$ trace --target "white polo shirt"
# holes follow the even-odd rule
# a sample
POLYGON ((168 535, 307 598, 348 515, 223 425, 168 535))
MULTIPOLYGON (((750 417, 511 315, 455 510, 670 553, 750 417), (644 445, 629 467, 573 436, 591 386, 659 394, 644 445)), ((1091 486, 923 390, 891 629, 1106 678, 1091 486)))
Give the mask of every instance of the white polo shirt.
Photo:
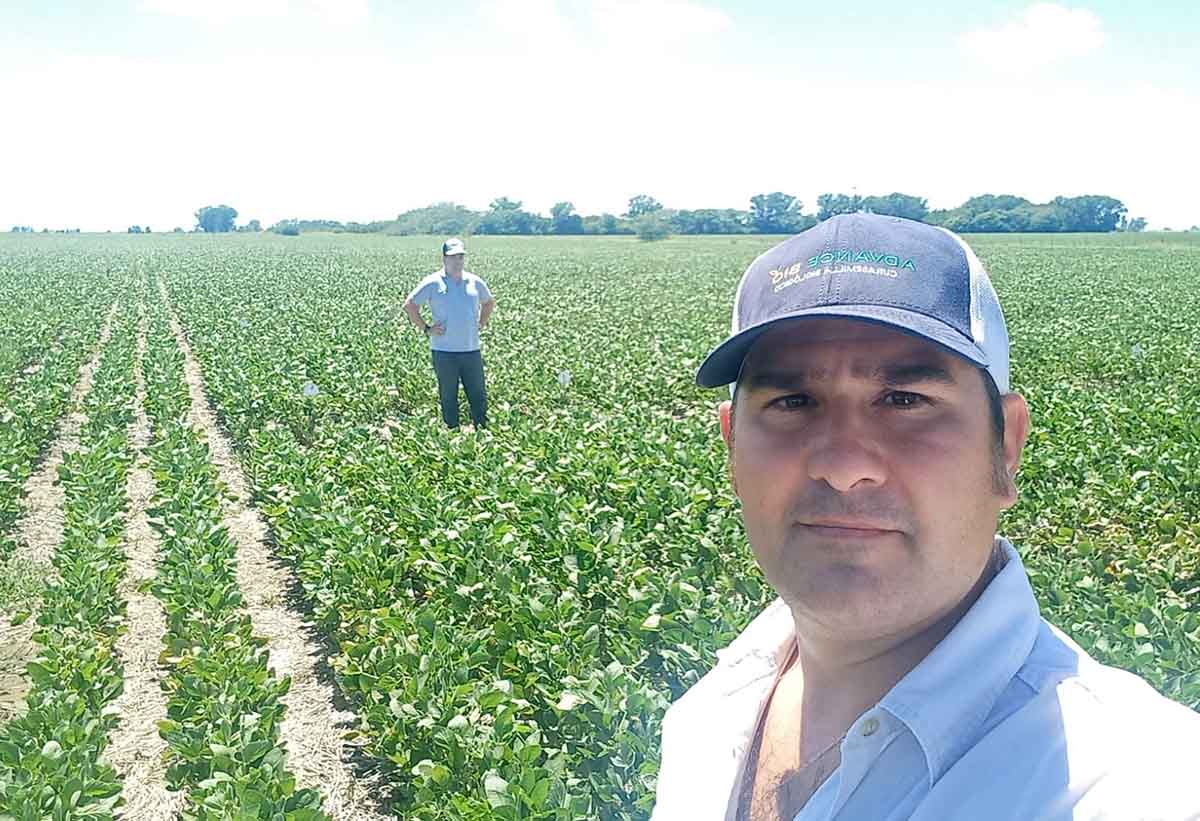
MULTIPOLYGON (((841 762, 793 821, 1005 820, 1200 819, 1200 715, 1160 695, 1137 676, 1096 662, 1064 634, 1042 619, 1018 553, 1000 538, 1007 562, 962 619, 925 659, 854 723, 841 745, 841 762)), ((744 766, 760 716, 794 641, 794 626, 789 609, 778 599, 718 656, 717 666, 670 707, 663 724, 662 756, 653 821, 726 821, 735 818, 744 766)))

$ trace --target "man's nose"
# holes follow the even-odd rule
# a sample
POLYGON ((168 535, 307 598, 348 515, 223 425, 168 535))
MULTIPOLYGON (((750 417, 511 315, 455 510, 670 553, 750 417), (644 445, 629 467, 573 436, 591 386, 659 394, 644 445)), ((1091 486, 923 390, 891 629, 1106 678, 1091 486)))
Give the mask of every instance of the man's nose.
POLYGON ((810 429, 808 468, 810 478, 825 482, 838 491, 844 493, 854 490, 881 485, 886 481, 886 473, 879 432, 874 429, 870 421, 863 412, 842 407, 828 408, 810 429))

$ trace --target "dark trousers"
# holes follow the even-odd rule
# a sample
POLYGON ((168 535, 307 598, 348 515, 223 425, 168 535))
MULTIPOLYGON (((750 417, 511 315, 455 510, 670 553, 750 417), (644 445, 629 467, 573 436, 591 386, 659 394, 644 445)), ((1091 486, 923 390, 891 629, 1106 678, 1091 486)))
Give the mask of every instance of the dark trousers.
POLYGON ((432 350, 433 365, 438 384, 439 399, 443 421, 449 428, 457 428, 459 424, 458 388, 460 381, 466 393, 470 408, 472 420, 477 428, 486 427, 487 398, 484 377, 483 362, 480 351, 460 352, 449 352, 432 350))

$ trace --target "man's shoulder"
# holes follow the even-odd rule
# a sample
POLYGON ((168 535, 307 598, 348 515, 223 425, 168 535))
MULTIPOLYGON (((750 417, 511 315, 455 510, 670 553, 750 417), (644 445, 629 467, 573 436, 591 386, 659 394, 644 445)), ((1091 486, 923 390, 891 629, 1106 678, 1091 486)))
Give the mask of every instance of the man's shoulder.
POLYGON ((1091 660, 1075 675, 1062 680, 1055 688, 1070 782, 1080 786, 1080 798, 1074 809, 1076 818, 1129 817, 1163 819, 1200 818, 1200 787, 1195 778, 1195 751, 1200 745, 1200 715, 1159 693, 1144 680, 1132 673, 1091 660))
POLYGON ((444 282, 444 275, 442 271, 434 271, 422 277, 418 282, 414 288, 414 292, 418 292, 425 288, 432 286, 437 287, 441 287, 444 282))
POLYGON ((956 817, 1086 819, 1185 819, 1200 815, 1200 792, 1191 773, 1195 748, 1200 744, 1200 715, 1165 697, 1136 675, 1098 662, 1058 629, 1042 619, 1036 639, 1025 661, 997 701, 981 735, 972 739, 963 753, 939 778, 915 818, 926 819, 956 817))
POLYGON ((1061 712, 1064 730, 1069 735, 1075 733, 1109 739, 1150 733, 1160 738, 1181 734, 1200 744, 1200 714, 1164 696, 1142 678, 1125 670, 1104 664, 1095 659, 1058 628, 1043 620, 1037 641, 1017 676, 1041 698, 1053 698, 1061 712))
POLYGON ((1060 699, 1084 713, 1098 710, 1108 712, 1119 711, 1123 714, 1146 715, 1181 722, 1181 730, 1200 732, 1200 715, 1163 695, 1141 677, 1118 667, 1107 665, 1095 659, 1058 628, 1043 620, 1041 631, 1029 658, 1018 674, 1037 690, 1043 690, 1052 682, 1060 699))
MULTIPOLYGON (((1184 746, 1193 749, 1200 747, 1200 714, 1164 696, 1139 676, 1121 669, 1105 665, 1089 658, 1075 675, 1064 678, 1055 688, 1068 743, 1105 745, 1115 754, 1124 754, 1138 744, 1149 744, 1159 752, 1168 748, 1184 746)), ((1142 748, 1152 755, 1156 750, 1142 748)))
POLYGON ((1055 769, 1054 780, 1067 773, 1066 788, 1077 796, 1076 817, 1090 818, 1089 810, 1130 806, 1129 801, 1145 801, 1142 807, 1156 809, 1140 818, 1183 818, 1182 809, 1200 814, 1200 789, 1190 774, 1196 747, 1200 747, 1200 714, 1164 696, 1137 675, 1095 660, 1056 627, 1045 622, 1027 663, 1017 676, 1037 692, 1011 719, 1015 723, 1005 745, 1039 750, 1027 763, 1036 770, 1055 769))

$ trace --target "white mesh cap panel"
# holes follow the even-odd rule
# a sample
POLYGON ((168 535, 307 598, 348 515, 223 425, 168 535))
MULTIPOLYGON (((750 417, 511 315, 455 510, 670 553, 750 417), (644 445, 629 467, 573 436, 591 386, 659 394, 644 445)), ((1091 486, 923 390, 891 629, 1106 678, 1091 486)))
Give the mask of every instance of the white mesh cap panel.
POLYGON ((955 239, 967 258, 970 275, 970 311, 971 331, 973 339, 986 356, 989 364, 987 368, 1001 394, 1009 393, 1009 340, 1005 322, 997 294, 984 267, 971 248, 957 235, 942 227, 941 230, 955 239))

